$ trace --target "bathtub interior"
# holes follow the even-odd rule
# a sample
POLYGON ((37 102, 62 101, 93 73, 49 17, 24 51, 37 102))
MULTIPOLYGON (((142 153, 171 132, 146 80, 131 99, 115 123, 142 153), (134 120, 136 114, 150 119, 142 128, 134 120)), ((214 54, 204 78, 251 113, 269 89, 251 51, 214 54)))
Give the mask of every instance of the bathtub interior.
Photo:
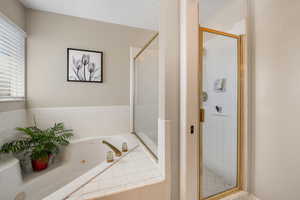
POLYGON ((18 193, 24 193, 26 197, 25 200, 56 199, 63 199, 79 187, 80 187, 90 180, 93 176, 101 174, 101 172, 107 169, 115 163, 106 163, 106 153, 112 150, 101 142, 106 140, 121 150, 122 143, 127 141, 129 152, 137 147, 138 143, 132 137, 123 135, 125 136, 114 136, 94 138, 87 138, 74 141, 62 151, 60 158, 52 164, 49 168, 44 171, 40 172, 28 173, 23 175, 23 183, 20 185, 18 193))

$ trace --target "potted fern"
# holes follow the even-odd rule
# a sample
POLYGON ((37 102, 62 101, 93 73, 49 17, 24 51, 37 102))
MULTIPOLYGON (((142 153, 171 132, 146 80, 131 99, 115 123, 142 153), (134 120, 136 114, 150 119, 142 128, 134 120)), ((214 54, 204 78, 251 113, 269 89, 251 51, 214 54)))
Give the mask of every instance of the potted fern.
POLYGON ((22 128, 17 128, 22 134, 14 140, 3 145, 0 150, 1 153, 24 153, 24 155, 29 154, 31 158, 32 167, 34 171, 41 171, 47 168, 49 160, 52 156, 58 153, 60 146, 65 146, 69 144, 69 140, 73 135, 72 130, 65 129, 63 123, 58 123, 52 127, 45 130, 40 129, 36 125, 32 127, 22 128))

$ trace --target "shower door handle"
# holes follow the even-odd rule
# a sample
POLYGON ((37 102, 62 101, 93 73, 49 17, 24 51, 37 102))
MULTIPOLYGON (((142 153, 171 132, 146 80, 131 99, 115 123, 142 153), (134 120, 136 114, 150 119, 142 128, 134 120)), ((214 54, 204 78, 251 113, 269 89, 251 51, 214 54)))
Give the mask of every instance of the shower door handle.
POLYGON ((201 123, 205 122, 205 110, 206 109, 202 108, 200 110, 200 122, 203 122, 201 123))

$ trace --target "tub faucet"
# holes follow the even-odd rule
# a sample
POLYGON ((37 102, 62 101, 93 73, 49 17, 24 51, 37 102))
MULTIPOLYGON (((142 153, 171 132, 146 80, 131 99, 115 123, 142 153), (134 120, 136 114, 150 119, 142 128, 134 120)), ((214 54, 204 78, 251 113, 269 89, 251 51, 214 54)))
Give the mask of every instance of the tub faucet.
POLYGON ((120 157, 122 155, 121 151, 116 148, 115 146, 108 142, 104 140, 101 142, 106 145, 110 148, 111 148, 114 153, 115 153, 117 157, 120 157))

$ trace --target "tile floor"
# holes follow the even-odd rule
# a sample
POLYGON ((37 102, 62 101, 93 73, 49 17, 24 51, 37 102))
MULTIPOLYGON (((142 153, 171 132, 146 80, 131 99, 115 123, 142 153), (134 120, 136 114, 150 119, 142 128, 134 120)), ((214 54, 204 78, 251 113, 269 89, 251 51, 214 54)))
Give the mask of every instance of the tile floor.
POLYGON ((217 175, 209 169, 208 168, 204 168, 203 176, 204 178, 203 182, 204 186, 203 190, 203 194, 205 197, 209 197, 213 195, 218 194, 234 187, 234 186, 227 183, 226 182, 223 178, 217 175))
POLYGON ((157 164, 155 161, 144 148, 140 145, 134 150, 119 161, 110 168, 95 178, 86 185, 71 195, 67 200, 86 200, 110 195, 121 192, 126 190, 133 189, 156 183, 163 181, 163 177, 157 164))

